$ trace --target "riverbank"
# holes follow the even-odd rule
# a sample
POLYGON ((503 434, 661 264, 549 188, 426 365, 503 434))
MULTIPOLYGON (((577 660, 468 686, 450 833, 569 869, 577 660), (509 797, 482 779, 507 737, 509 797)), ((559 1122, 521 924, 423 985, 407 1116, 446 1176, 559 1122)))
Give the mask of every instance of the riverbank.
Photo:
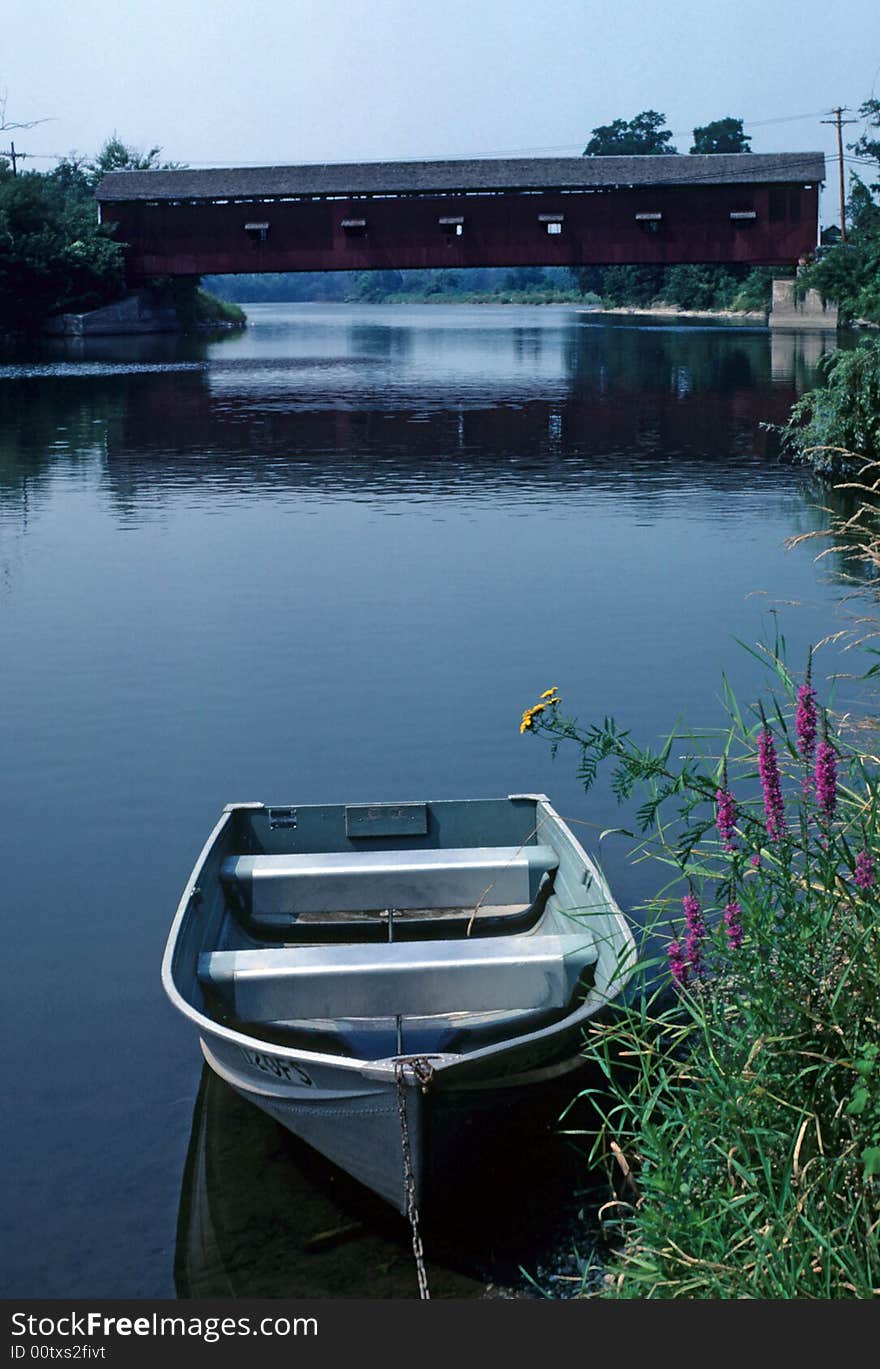
MULTIPOLYGON (((585 295, 575 291, 553 290, 549 291, 522 291, 442 293, 436 292, 400 292, 376 298, 353 301, 304 301, 308 303, 359 303, 389 305, 459 305, 572 306, 579 312, 607 316, 648 316, 674 320, 679 319, 733 322, 767 325, 767 310, 710 309, 692 310, 664 304, 637 306, 630 305, 622 306, 606 305, 596 296, 585 295)), ((270 303, 274 301, 254 301, 251 303, 270 303)), ((281 304, 289 301, 279 300, 273 302, 281 304)))
POLYGON ((649 316, 672 320, 687 319, 758 324, 762 326, 766 325, 768 315, 766 310, 707 309, 693 310, 665 304, 639 306, 630 305, 622 306, 600 305, 593 309, 583 311, 602 315, 649 316))
POLYGON ((247 317, 240 305, 221 299, 187 281, 159 287, 146 287, 132 292, 120 300, 89 311, 56 315, 45 320, 40 331, 47 336, 77 338, 206 332, 243 329, 247 324, 247 317))

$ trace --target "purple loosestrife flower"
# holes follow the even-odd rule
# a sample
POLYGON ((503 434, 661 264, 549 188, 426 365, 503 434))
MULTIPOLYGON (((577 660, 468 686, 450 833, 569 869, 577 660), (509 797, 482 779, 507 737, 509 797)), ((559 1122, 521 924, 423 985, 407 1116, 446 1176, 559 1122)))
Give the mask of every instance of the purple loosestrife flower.
POLYGON ((875 864, 873 856, 864 848, 859 854, 856 860, 854 872, 854 882, 859 889, 865 891, 872 887, 875 881, 875 864))
POLYGON ((724 917, 725 932, 729 948, 736 951, 742 944, 744 936, 741 919, 741 909, 739 903, 734 901, 727 904, 725 908, 724 917))
POLYGON ((727 766, 725 760, 722 773, 722 782, 715 795, 716 805, 716 824, 723 848, 726 852, 731 853, 736 850, 735 830, 737 815, 737 810, 735 800, 728 787, 727 778, 727 766))
POLYGON ((816 694, 812 686, 811 670, 812 666, 812 647, 809 653, 804 684, 799 688, 797 696, 796 729, 799 750, 802 757, 808 765, 814 756, 817 734, 817 721, 816 694))
POLYGON ((837 801, 837 768, 836 756, 833 748, 827 739, 823 739, 818 746, 816 755, 815 770, 816 800, 821 816, 827 820, 833 818, 837 801))
POLYGON ((768 834, 772 840, 780 841, 786 834, 785 813, 775 745, 771 731, 765 721, 758 738, 758 767, 763 793, 766 828, 768 834))
POLYGON ((688 967, 695 975, 701 976, 703 967, 703 944, 706 934, 706 927, 699 901, 693 893, 689 893, 683 897, 683 907, 685 914, 687 932, 685 937, 684 952, 688 967))
POLYGON ((677 987, 686 988, 689 980, 689 970, 680 941, 676 938, 668 946, 668 959, 672 978, 677 987))

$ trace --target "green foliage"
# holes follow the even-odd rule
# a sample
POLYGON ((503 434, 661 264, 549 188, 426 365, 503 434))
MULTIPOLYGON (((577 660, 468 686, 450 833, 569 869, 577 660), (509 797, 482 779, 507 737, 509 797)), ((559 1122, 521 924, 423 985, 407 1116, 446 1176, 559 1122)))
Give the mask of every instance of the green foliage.
MULTIPOLYGON (((859 115, 870 124, 875 133, 868 130, 853 144, 848 145, 857 155, 869 158, 877 162, 880 170, 880 99, 872 98, 862 104, 859 109, 859 115)), ((874 184, 874 190, 880 190, 880 184, 874 184)))
POLYGON ((823 298, 837 300, 842 323, 862 319, 880 324, 880 207, 860 180, 853 178, 848 208, 850 226, 847 243, 840 242, 800 274, 798 282, 799 293, 811 287, 818 289, 823 298))
POLYGON ((202 328, 235 326, 246 327, 246 316, 243 310, 236 304, 218 297, 200 287, 198 277, 172 277, 156 283, 160 290, 167 291, 174 306, 182 329, 187 332, 202 328))
POLYGON ((684 264, 666 268, 661 289, 662 298, 668 303, 691 309, 729 308, 737 284, 736 277, 723 267, 684 264))
POLYGON ((448 302, 598 303, 598 296, 581 292, 573 273, 564 267, 526 267, 522 268, 448 268, 369 272, 325 272, 205 277, 204 284, 217 296, 242 302, 311 301, 388 302, 448 302))
POLYGON ((0 161, 0 327, 20 331, 36 330, 48 315, 63 312, 84 312, 121 298, 125 290, 123 245, 113 240, 111 227, 98 224, 93 190, 106 171, 173 167, 176 163, 160 163, 158 146, 144 152, 126 145, 114 134, 104 144, 94 161, 72 156, 60 160, 54 170, 45 174, 33 172, 13 176, 7 163, 0 161))
POLYGON ((110 230, 97 224, 94 203, 75 182, 73 189, 65 185, 63 175, 44 176, 34 173, 16 175, 0 172, 0 328, 26 330, 37 327, 46 315, 67 310, 82 311, 102 305, 123 294, 124 283, 122 246, 111 239, 110 230))
POLYGON ((342 272, 297 272, 293 273, 253 273, 202 277, 204 286, 215 295, 228 300, 243 302, 261 302, 345 300, 352 273, 342 272))
POLYGON ((751 269, 735 290, 730 301, 730 307, 735 310, 752 311, 769 310, 771 302, 772 286, 773 279, 784 274, 779 268, 763 267, 756 267, 751 269))
POLYGON ((759 311, 769 309, 772 277, 781 273, 771 268, 751 268, 683 264, 669 267, 653 266, 620 266, 575 268, 571 271, 581 289, 599 294, 606 306, 647 307, 664 304, 692 310, 714 310, 725 309, 759 311))
MULTIPOLYGON (((841 322, 848 323, 859 320, 880 324, 880 207, 873 198, 870 190, 857 176, 853 176, 847 208, 849 227, 847 242, 839 242, 800 275, 799 284, 800 289, 817 288, 824 298, 838 301, 841 322)), ((858 111, 871 127, 851 147, 856 154, 876 161, 880 172, 880 100, 871 98, 858 111)), ((880 190, 880 180, 872 184, 875 191, 880 190)))
POLYGON ((174 162, 160 161, 161 148, 157 146, 144 150, 123 143, 115 133, 105 141, 96 157, 88 165, 89 180, 93 187, 97 185, 105 174, 117 171, 133 171, 163 169, 178 169, 185 164, 174 162))
POLYGON ((659 298, 662 287, 664 272, 664 267, 626 265, 603 267, 601 277, 601 293, 603 301, 611 305, 647 306, 659 298))
POLYGON ((783 431, 786 446, 795 456, 823 474, 845 473, 857 468, 867 460, 880 460, 880 338, 863 342, 851 351, 834 350, 821 359, 820 365, 824 373, 824 384, 808 392, 792 407, 791 416, 783 431))
POLYGON ((694 128, 693 133, 694 142, 689 151, 693 154, 750 153, 750 137, 744 134, 742 118, 726 117, 709 123, 705 126, 694 128))
POLYGON ((671 143, 672 133, 664 128, 666 116, 653 110, 644 110, 631 120, 616 119, 611 124, 594 128, 584 151, 584 156, 675 154, 677 150, 671 143))
POLYGON ((820 806, 795 719, 796 687, 778 644, 757 654, 776 670, 775 696, 746 716, 726 686, 727 724, 717 736, 696 738, 676 731, 656 750, 647 750, 610 720, 585 728, 550 700, 525 728, 576 750, 581 781, 589 788, 603 763, 613 765, 612 787, 621 799, 643 793, 636 858, 655 863, 663 885, 648 907, 658 930, 675 926, 683 895, 696 896, 706 917, 698 952, 688 949, 689 972, 676 992, 656 987, 657 961, 644 961, 643 991, 590 1030, 585 1055, 602 1071, 603 1087, 586 1090, 598 1115, 589 1160, 605 1162, 616 1196, 603 1210, 609 1249, 604 1296, 659 1298, 872 1298, 880 1285, 880 932, 877 872, 880 867, 880 788, 875 754, 863 755, 825 721, 836 764, 835 807, 820 806), (763 797, 756 782, 757 736, 766 715, 779 765, 786 823, 783 834, 768 837, 763 797), (732 850, 716 833, 717 792, 723 785, 735 798, 732 850), (731 936, 722 912, 737 904, 739 935, 731 936))

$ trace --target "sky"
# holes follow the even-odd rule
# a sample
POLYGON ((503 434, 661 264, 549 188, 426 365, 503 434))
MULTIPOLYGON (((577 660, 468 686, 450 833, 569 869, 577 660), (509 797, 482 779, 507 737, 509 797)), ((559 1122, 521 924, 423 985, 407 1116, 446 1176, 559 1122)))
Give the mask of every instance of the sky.
MULTIPOLYGON (((70 151, 93 155, 112 132, 141 149, 159 144, 166 158, 196 166, 506 155, 578 155, 595 126, 651 108, 664 113, 679 151, 688 151, 692 127, 730 114, 744 119, 754 151, 821 150, 836 157, 835 131, 820 121, 834 105, 850 106, 850 119, 866 99, 880 95, 880 3, 854 0, 841 7, 819 0, 498 0, 148 0, 13 0, 0 28, 0 96, 6 95, 6 122, 47 121, 0 136, 31 156, 26 169, 45 170, 70 151)), ((863 129, 861 120, 843 131, 851 142, 863 129)))

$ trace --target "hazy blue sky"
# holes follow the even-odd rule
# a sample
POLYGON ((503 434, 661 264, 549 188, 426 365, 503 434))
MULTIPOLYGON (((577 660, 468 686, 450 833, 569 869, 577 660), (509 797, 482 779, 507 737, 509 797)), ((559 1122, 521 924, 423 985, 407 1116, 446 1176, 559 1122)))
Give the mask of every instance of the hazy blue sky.
POLYGON ((114 129, 127 143, 161 145, 167 157, 195 165, 539 153, 578 154, 593 126, 652 107, 666 114, 680 151, 687 151, 692 126, 730 113, 747 120, 756 151, 835 148, 831 129, 820 124, 821 112, 838 103, 855 107, 880 89, 880 2, 853 0, 841 7, 824 0, 668 0, 664 4, 617 0, 195 0, 14 0, 0 27, 0 91, 8 94, 7 120, 52 119, 14 137, 18 148, 43 156, 30 166, 41 169, 52 164, 43 157, 76 149, 91 155, 114 129))

